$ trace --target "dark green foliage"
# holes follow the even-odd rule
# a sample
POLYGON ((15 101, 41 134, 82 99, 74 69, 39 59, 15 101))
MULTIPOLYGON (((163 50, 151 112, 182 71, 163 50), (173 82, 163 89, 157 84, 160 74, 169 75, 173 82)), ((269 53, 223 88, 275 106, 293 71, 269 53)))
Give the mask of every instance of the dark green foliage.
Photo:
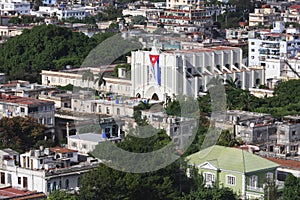
POLYGON ((264 189, 264 199, 267 200, 277 200, 279 198, 278 187, 277 185, 276 187, 276 182, 273 180, 268 180, 266 185, 264 189))
POLYGON ((37 81, 39 74, 42 69, 63 69, 66 64, 74 66, 79 66, 88 53, 92 48, 94 44, 90 44, 89 38, 82 33, 72 32, 71 30, 51 25, 42 25, 40 26, 36 26, 30 30, 24 30, 22 34, 8 40, 8 41, 1 45, 0 52, 0 70, 8 75, 9 79, 23 79, 33 81, 37 81))
POLYGON ((54 191, 46 198, 49 200, 76 200, 76 196, 68 193, 65 191, 56 191, 58 190, 54 191))
POLYGON ((49 146, 52 144, 51 135, 45 133, 46 129, 44 125, 39 124, 34 118, 28 117, 16 117, 10 118, 4 117, 0 119, 0 148, 10 148, 15 150, 21 153, 32 148, 38 148, 40 145, 49 146), (49 140, 44 140, 46 135, 49 140))
MULTIPOLYGON (((286 115, 292 115, 300 113, 300 80, 292 80, 281 83, 275 88, 273 97, 263 98, 258 98, 250 94, 250 91, 244 90, 227 85, 226 86, 227 109, 232 110, 240 110, 272 114, 274 117, 279 118, 286 115)), ((198 98, 199 107, 200 111, 206 113, 211 112, 211 99, 209 94, 198 98)))
POLYGON ((169 115, 176 116, 180 116, 181 114, 181 109, 180 102, 177 100, 172 100, 174 101, 170 101, 165 108, 167 114, 169 115))
POLYGON ((237 145, 241 145, 241 143, 235 139, 232 133, 231 134, 229 130, 222 130, 221 135, 219 137, 217 144, 218 145, 229 147, 233 147, 237 145))
POLYGON ((42 19, 38 17, 28 16, 30 15, 23 15, 19 17, 12 17, 9 21, 10 24, 17 25, 28 25, 32 23, 37 23, 41 21, 42 19))
POLYGON ((117 9, 113 7, 110 7, 105 10, 102 11, 104 12, 99 12, 95 17, 96 21, 105 21, 116 20, 118 18, 122 17, 122 9, 117 9))
MULTIPOLYGON (((154 199, 175 199, 180 196, 180 191, 189 192, 190 183, 189 179, 185 176, 185 172, 186 166, 182 160, 180 160, 168 166, 157 171, 139 174, 121 172, 110 168, 104 165, 100 165, 98 169, 90 172, 82 177, 79 199, 107 199, 111 200, 118 199, 128 199, 132 200, 147 199, 151 200, 154 199)), ((159 131, 155 135, 149 138, 140 138, 129 136, 127 136, 123 142, 118 143, 118 147, 130 152, 143 153, 154 151, 163 147, 171 140, 166 134, 165 131, 159 131)))
POLYGON ((225 188, 212 187, 214 188, 205 188, 203 187, 198 190, 194 191, 193 191, 189 194, 183 196, 182 200, 238 200, 238 198, 236 194, 229 188, 223 187, 225 188))
POLYGON ((137 25, 145 25, 146 23, 147 18, 141 15, 136 15, 138 16, 133 16, 133 17, 131 21, 132 24, 137 25))
POLYGON ((294 176, 292 174, 288 174, 284 183, 284 185, 282 197, 283 200, 300 200, 300 189, 299 191, 300 185, 300 181, 299 177, 298 179, 294 176))

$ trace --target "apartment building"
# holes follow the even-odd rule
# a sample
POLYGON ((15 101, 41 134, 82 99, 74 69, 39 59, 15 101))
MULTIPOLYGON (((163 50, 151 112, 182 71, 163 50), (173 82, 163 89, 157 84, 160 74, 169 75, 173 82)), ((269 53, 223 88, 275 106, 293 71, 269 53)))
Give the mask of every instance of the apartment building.
POLYGON ((1 0, 0 3, 0 11, 1 15, 14 15, 18 14, 23 15, 29 15, 30 13, 30 4, 28 1, 22 0, 1 0))
POLYGON ((270 6, 265 6, 261 8, 256 8, 254 9, 254 13, 249 13, 249 25, 250 27, 263 26, 267 27, 271 25, 272 25, 273 22, 276 21, 280 20, 280 13, 275 11, 275 8, 270 8, 270 6))
POLYGON ((300 23, 300 5, 295 4, 289 7, 283 12, 281 13, 281 17, 284 22, 289 22, 300 23))
POLYGON ((53 128, 55 126, 54 113, 54 103, 52 102, 35 99, 31 98, 15 96, 11 95, 3 94, 4 93, 0 94, 0 118, 5 117, 11 117, 22 116, 20 117, 29 116, 35 118, 38 122, 45 125, 49 128, 53 128))
POLYGON ((1 177, 0 184, 1 187, 10 187, 25 190, 41 192, 48 194, 55 190, 63 189, 67 191, 72 191, 77 190, 80 186, 80 177, 91 169, 97 168, 99 162, 90 162, 90 158, 88 161, 79 163, 77 153, 77 151, 59 147, 49 148, 41 148, 37 150, 31 150, 20 155, 13 151, 9 151, 7 156, 7 150, 0 150, 0 155, 2 155, 0 162, 0 173, 1 177))
MULTIPOLYGON (((250 34, 251 37, 248 39, 249 51, 249 66, 261 66, 265 68, 266 80, 271 79, 285 77, 289 77, 291 74, 291 69, 286 65, 286 61, 293 61, 292 67, 297 71, 299 71, 298 67, 297 62, 298 53, 300 49, 300 40, 299 36, 300 34, 300 30, 296 28, 289 28, 285 29, 284 22, 277 21, 273 23, 273 29, 270 31, 262 31, 258 33, 252 35, 250 34)), ((291 77, 295 77, 294 73, 291 77)))

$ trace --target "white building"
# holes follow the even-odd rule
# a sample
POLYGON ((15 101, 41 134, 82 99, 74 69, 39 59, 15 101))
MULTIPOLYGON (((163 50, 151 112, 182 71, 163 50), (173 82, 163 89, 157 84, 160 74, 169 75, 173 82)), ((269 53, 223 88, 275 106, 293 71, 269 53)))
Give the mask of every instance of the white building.
MULTIPOLYGON (((15 153, 13 152, 7 156, 1 158, 0 167, 0 187, 11 187, 23 190, 42 192, 48 194, 55 190, 63 189, 68 191, 78 189, 80 186, 80 179, 81 175, 98 166, 98 162, 94 163, 90 162, 83 162, 78 165, 71 165, 71 160, 76 161, 77 157, 77 151, 57 147, 53 149, 48 148, 37 150, 32 150, 29 152, 25 153, 20 156, 20 165, 18 165, 15 153)), ((0 150, 0 156, 7 151, 0 150)))
POLYGON ((117 142, 121 140, 121 137, 112 137, 114 136, 108 137, 104 132, 103 134, 95 133, 85 133, 81 134, 78 134, 70 136, 67 137, 68 148, 78 151, 81 154, 85 154, 85 155, 94 150, 99 143, 107 141, 112 141, 117 142))
POLYGON ((49 101, 40 100, 31 98, 14 96, 10 95, 2 94, 0 94, 0 118, 5 117, 14 117, 19 116, 23 117, 28 116, 32 117, 36 119, 38 123, 46 125, 48 128, 52 128, 55 126, 54 113, 54 103, 49 101))
POLYGON ((3 15, 14 15, 18 14, 23 15, 29 15, 30 13, 30 3, 24 0, 1 0, 0 3, 0 14, 3 15))
POLYGON ((56 16, 58 19, 59 20, 71 18, 71 17, 79 19, 83 19, 91 14, 90 13, 90 12, 84 9, 84 7, 68 8, 60 8, 48 6, 40 6, 39 9, 40 10, 35 13, 40 16, 45 15, 47 15, 51 17, 56 16))
POLYGON ((249 51, 249 66, 261 66, 265 68, 266 80, 271 79, 278 79, 282 77, 295 77, 295 73, 291 73, 290 68, 285 64, 285 60, 291 61, 293 66, 295 66, 295 70, 299 72, 297 61, 298 63, 298 59, 297 59, 300 48, 300 30, 295 28, 284 28, 284 22, 274 22, 273 29, 269 32, 262 32, 258 34, 254 37, 248 39, 249 51))
POLYGON ((291 6, 283 12, 282 11, 281 16, 284 22, 290 22, 299 23, 300 21, 300 5, 295 4, 291 6))
POLYGON ((254 13, 249 13, 249 25, 250 27, 257 26, 268 26, 272 25, 273 22, 276 21, 280 20, 280 13, 275 11, 275 8, 265 7, 261 8, 256 8, 254 9, 254 13))
POLYGON ((225 80, 231 77, 234 79, 237 78, 242 89, 254 87, 264 82, 264 73, 262 69, 254 68, 249 68, 243 65, 242 64, 242 52, 240 48, 218 46, 218 47, 203 48, 199 49, 167 51, 162 52, 154 51, 138 51, 132 52, 131 62, 132 92, 131 96, 162 100, 166 98, 166 95, 172 96, 183 95, 197 97, 200 91, 206 91, 209 82, 214 76, 219 76, 225 80))

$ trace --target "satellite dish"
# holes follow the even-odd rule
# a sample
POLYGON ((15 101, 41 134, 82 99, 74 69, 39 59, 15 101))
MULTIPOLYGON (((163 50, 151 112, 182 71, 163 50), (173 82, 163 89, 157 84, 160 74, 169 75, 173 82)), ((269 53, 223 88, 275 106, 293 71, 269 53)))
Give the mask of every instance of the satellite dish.
POLYGON ((250 122, 250 126, 252 129, 255 125, 256 124, 252 122, 251 124, 250 122))

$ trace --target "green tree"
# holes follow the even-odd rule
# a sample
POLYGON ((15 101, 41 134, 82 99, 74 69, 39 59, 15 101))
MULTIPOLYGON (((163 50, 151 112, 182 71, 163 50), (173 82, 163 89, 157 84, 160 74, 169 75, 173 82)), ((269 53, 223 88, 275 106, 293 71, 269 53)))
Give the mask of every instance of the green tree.
POLYGON ((10 118, 4 117, 0 119, 0 148, 10 148, 15 150, 19 152, 24 152, 32 148, 38 148, 40 145, 49 146, 53 145, 53 141, 51 139, 51 135, 45 133, 46 129, 44 125, 38 123, 34 118, 30 117, 14 117, 10 118), (45 137, 47 138, 45 141, 45 137))
POLYGON ((275 180, 267 180, 267 183, 264 189, 264 199, 267 200, 277 200, 279 197, 278 190, 278 186, 276 184, 275 180))
POLYGON ((182 200, 238 200, 238 198, 236 194, 232 191, 232 189, 226 187, 222 188, 219 188, 215 186, 211 188, 200 188, 200 189, 196 191, 193 191, 190 193, 183 196, 182 200))
MULTIPOLYGON (((192 183, 191 179, 186 176, 186 163, 181 159, 171 164, 170 165, 156 171, 145 173, 127 173, 115 170, 106 166, 101 164, 98 169, 92 171, 84 175, 81 182, 81 186, 79 194, 79 199, 110 199, 108 200, 121 199, 135 200, 144 199, 157 199, 168 200, 180 198, 180 192, 188 193, 191 187, 196 181, 192 183)), ((170 142, 170 138, 167 136, 165 131, 161 130, 154 135, 148 138, 142 138, 134 137, 130 135, 126 136, 123 142, 117 144, 118 147, 130 152, 142 153, 151 152, 160 149, 170 142)), ((147 165, 154 163, 146 163, 147 165)))
POLYGON ((56 190, 52 192, 47 198, 47 200, 76 200, 76 196, 68 193, 65 191, 60 191, 56 190))
POLYGON ((238 78, 233 79, 231 76, 229 79, 226 79, 225 83, 226 81, 226 86, 236 89, 237 88, 238 78))
POLYGON ((133 16, 133 19, 132 17, 131 23, 137 25, 145 25, 146 23, 147 18, 141 15, 136 15, 138 16, 133 16))
POLYGON ((294 176, 292 174, 288 174, 284 183, 284 185, 282 197, 283 200, 299 200, 300 198, 300 193, 299 186, 300 188, 300 183, 299 179, 298 179, 294 176))
POLYGON ((104 86, 106 85, 106 80, 104 78, 104 72, 102 73, 100 72, 96 74, 95 77, 94 83, 96 84, 97 83, 98 88, 99 92, 100 90, 101 85, 105 85, 104 86))
POLYGON ((2 44, 0 46, 0 70, 8 76, 8 79, 19 79, 28 80, 32 82, 35 82, 39 80, 41 70, 43 69, 47 70, 64 69, 66 65, 79 66, 90 51, 96 44, 95 39, 90 39, 82 33, 77 32, 73 32, 69 29, 51 25, 42 25, 40 26, 35 26, 31 29, 25 29, 21 35, 11 38, 2 44))

